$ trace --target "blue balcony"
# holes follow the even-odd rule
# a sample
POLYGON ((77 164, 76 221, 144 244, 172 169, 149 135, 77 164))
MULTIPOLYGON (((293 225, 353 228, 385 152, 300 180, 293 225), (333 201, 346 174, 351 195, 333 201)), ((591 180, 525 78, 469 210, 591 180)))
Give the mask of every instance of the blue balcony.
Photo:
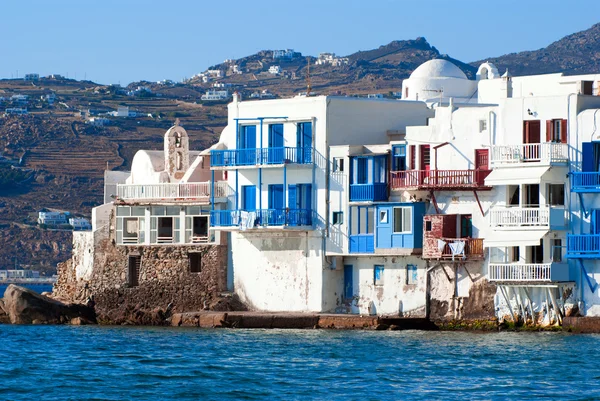
POLYGON ((273 148, 234 149, 228 150, 211 150, 211 167, 227 167, 250 166, 262 166, 288 164, 297 164, 302 165, 314 163, 314 151, 312 147, 277 147, 273 148))
POLYGON ((388 199, 387 183, 376 183, 372 184, 350 184, 350 201, 384 201, 388 199))
POLYGON ((577 193, 600 193, 600 172, 571 172, 571 191, 577 193))
POLYGON ((349 253, 374 253, 374 234, 358 234, 354 235, 349 235, 349 253))
POLYGON ((246 211, 238 210, 217 210, 211 211, 210 220, 210 226, 217 228, 231 228, 250 229, 258 227, 280 227, 284 226, 295 227, 301 227, 312 226, 313 222, 313 211, 309 209, 261 209, 259 210, 246 211))
POLYGON ((583 234, 577 235, 567 234, 567 248, 566 257, 574 259, 600 259, 600 235, 596 234, 583 234))

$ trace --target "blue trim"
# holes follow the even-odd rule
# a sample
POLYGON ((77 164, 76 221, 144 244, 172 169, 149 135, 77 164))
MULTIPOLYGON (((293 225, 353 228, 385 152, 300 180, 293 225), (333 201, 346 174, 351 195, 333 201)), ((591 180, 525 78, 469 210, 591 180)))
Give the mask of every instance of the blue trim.
POLYGON ((235 120, 236 124, 236 150, 239 146, 239 134, 240 136, 239 129, 239 123, 237 119, 235 120))
POLYGON ((285 207, 287 200, 287 192, 286 194, 287 188, 287 165, 284 165, 283 168, 283 185, 284 189, 283 198, 283 204, 285 207))
POLYGON ((235 192, 235 206, 236 210, 239 209, 239 170, 236 169, 235 184, 236 185, 235 192))
POLYGON ((267 117, 263 117, 243 118, 234 118, 235 121, 257 121, 267 119, 287 119, 290 117, 284 116, 276 116, 272 117, 271 116, 267 117))
POLYGON ((214 170, 211 170, 211 191, 210 195, 211 211, 214 210, 214 200, 215 186, 214 188, 215 181, 215 177, 214 170))
POLYGON ((258 171, 258 183, 259 201, 259 209, 262 209, 262 168, 259 168, 258 171))

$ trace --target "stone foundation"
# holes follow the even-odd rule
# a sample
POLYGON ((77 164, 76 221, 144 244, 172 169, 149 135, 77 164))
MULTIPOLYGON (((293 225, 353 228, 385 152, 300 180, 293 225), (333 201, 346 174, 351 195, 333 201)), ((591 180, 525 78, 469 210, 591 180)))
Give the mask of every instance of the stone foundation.
POLYGON ((93 296, 99 322, 110 324, 164 324, 165 318, 172 313, 178 313, 203 310, 244 310, 243 306, 233 298, 220 296, 227 288, 227 245, 194 245, 116 246, 110 236, 91 241, 87 238, 74 237, 74 249, 78 250, 69 261, 58 265, 58 278, 53 291, 53 297, 71 302, 84 302, 93 296), (189 254, 196 254, 200 261, 201 267, 199 272, 192 272, 189 254), (135 258, 139 258, 139 269, 133 269, 130 265, 135 263, 135 258), (84 257, 86 252, 94 255, 92 259, 84 257), (90 246, 79 246, 81 241, 90 246))

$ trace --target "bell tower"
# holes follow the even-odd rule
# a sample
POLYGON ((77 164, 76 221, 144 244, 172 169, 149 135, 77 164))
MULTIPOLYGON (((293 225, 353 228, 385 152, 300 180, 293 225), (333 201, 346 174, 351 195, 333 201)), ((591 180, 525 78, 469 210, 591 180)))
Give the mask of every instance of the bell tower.
POLYGON ((182 178, 189 167, 189 141, 187 133, 179 124, 179 120, 177 119, 174 126, 167 131, 164 138, 164 148, 165 170, 169 175, 171 179, 178 180, 182 178))

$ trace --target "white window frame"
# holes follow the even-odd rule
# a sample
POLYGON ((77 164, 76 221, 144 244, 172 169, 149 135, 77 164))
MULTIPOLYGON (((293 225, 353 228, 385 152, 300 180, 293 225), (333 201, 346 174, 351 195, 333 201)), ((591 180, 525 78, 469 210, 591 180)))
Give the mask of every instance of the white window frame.
POLYGON ((393 215, 392 228, 393 234, 409 234, 413 232, 413 225, 412 221, 413 219, 412 210, 413 208, 409 206, 394 206, 393 209, 393 215), (402 217, 402 231, 396 231, 396 209, 402 209, 401 215, 402 217))

